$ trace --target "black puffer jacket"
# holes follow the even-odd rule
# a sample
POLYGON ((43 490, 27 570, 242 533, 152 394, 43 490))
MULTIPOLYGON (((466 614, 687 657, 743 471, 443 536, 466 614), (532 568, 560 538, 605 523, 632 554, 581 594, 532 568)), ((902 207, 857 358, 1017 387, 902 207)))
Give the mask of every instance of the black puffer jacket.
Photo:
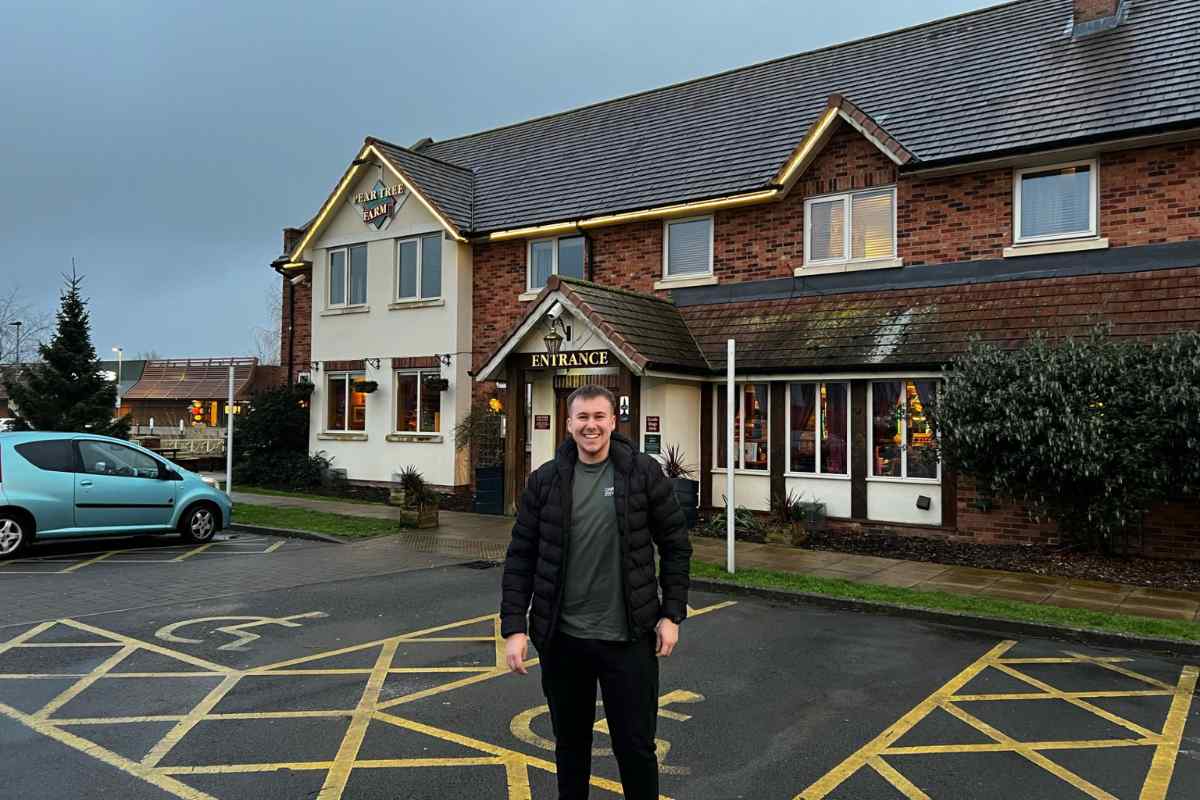
MULTIPOLYGON (((621 540, 624 591, 630 630, 635 637, 653 630, 661 617, 682 620, 686 615, 691 548, 684 516, 658 461, 637 451, 628 437, 613 432, 609 454, 614 467, 615 497, 621 540), (661 559, 661 604, 656 580, 655 545, 661 559)), ((502 583, 501 636, 527 632, 526 614, 529 610, 529 636, 540 651, 550 642, 557 626, 561 604, 572 499, 572 485, 578 448, 569 438, 560 447, 554 460, 546 463, 531 474, 522 497, 507 554, 502 583)))

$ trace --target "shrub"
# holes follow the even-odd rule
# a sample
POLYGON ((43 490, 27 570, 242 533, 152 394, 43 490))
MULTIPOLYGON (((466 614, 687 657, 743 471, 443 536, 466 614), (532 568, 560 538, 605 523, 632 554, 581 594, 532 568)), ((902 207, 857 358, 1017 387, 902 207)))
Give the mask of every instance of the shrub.
POLYGON ((251 457, 280 452, 306 455, 308 450, 309 416, 309 401, 313 385, 301 383, 288 386, 276 386, 257 393, 250 400, 248 409, 236 419, 234 433, 234 464, 251 457))
POLYGON ((938 448, 947 468, 975 477, 982 493, 1022 502, 1035 519, 1051 519, 1070 541, 1109 552, 1118 534, 1139 528, 1146 511, 1173 495, 1195 494, 1200 481, 1200 333, 1180 333, 1152 343, 1113 339, 1102 326, 1083 338, 1053 342, 1038 334, 1021 348, 1009 351, 977 342, 951 364, 941 396, 930 410, 938 433, 938 448))
POLYGON ((301 490, 319 487, 332 462, 322 452, 310 455, 305 452, 264 450, 251 453, 235 463, 233 473, 234 485, 249 485, 288 490, 301 490))

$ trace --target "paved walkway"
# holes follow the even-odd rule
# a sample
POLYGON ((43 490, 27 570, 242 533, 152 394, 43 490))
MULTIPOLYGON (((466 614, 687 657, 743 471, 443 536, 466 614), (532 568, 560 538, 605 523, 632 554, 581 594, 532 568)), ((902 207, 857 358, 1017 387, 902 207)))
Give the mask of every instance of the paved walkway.
MULTIPOLYGON (((736 562, 739 566, 900 587, 988 597, 1141 616, 1200 621, 1200 592, 1182 592, 1071 578, 1037 575, 795 548, 783 545, 737 542, 736 562)), ((512 518, 442 511, 438 530, 407 533, 408 538, 419 537, 433 551, 446 547, 460 552, 467 542, 480 542, 481 552, 500 553, 510 538, 512 518)), ((386 505, 243 493, 235 490, 234 501, 254 504, 305 508, 349 515, 389 519, 398 518, 398 510, 386 505)), ((693 536, 695 558, 712 563, 725 563, 725 541, 693 536)))

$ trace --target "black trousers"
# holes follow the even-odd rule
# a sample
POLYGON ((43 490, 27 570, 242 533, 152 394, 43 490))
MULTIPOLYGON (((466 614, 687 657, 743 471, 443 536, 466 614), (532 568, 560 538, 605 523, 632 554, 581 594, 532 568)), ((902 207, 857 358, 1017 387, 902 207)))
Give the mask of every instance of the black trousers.
POLYGON ((542 686, 548 702, 556 743, 556 758, 559 800, 585 800, 589 795, 597 682, 600 687, 608 726, 626 800, 657 800, 659 790, 658 769, 655 748, 659 685, 658 661, 655 655, 655 635, 644 635, 630 643, 580 639, 558 633, 540 658, 542 686))

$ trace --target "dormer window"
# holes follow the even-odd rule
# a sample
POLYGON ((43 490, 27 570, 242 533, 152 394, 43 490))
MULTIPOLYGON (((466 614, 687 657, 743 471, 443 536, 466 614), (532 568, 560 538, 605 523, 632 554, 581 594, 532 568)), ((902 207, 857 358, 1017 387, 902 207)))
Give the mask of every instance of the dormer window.
POLYGON ((1097 236, 1097 170, 1095 161, 1082 161, 1066 164, 1017 170, 1014 176, 1014 242, 1020 244, 1097 236))
POLYGON ((896 258, 896 239, 895 188, 888 188, 811 198, 805 202, 805 264, 814 266, 865 262, 896 258))

